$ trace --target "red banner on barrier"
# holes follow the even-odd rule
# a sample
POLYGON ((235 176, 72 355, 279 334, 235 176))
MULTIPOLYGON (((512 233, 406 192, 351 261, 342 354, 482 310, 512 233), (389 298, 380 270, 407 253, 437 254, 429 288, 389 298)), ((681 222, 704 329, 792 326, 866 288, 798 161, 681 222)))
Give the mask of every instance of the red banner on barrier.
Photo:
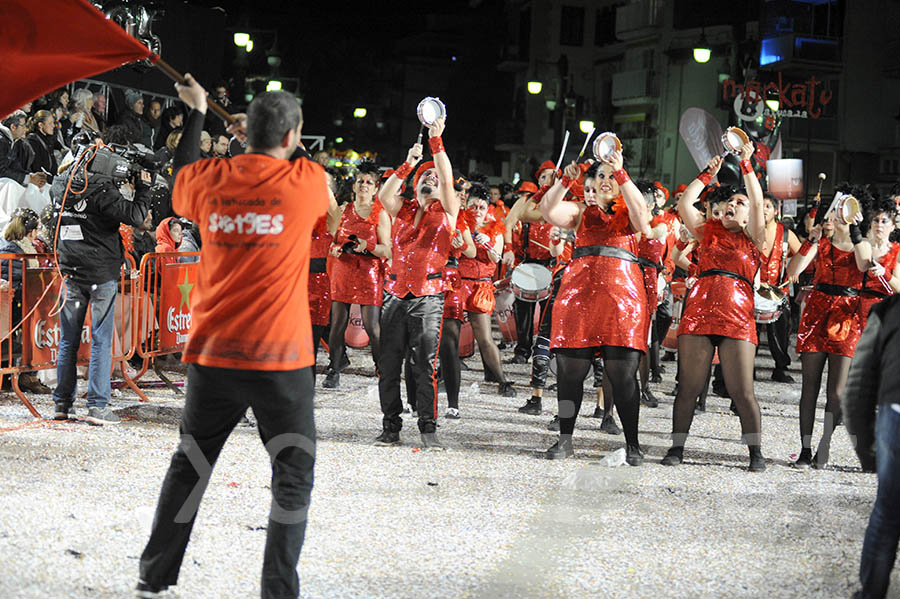
POLYGON ((161 288, 159 310, 161 324, 159 334, 159 346, 162 351, 179 351, 185 347, 192 326, 191 309, 191 298, 193 289, 196 282, 198 262, 165 264, 162 268, 161 288))
MULTIPOLYGON (((54 316, 50 315, 56 305, 60 289, 60 280, 55 277, 55 270, 51 268, 28 268, 25 272, 24 299, 21 314, 27 314, 40 298, 47 286, 51 287, 32 315, 23 324, 22 363, 37 366, 56 363, 62 332, 58 315, 54 316)), ((88 360, 90 356, 91 338, 90 328, 91 320, 90 310, 88 310, 81 336, 81 342, 78 353, 78 360, 88 360)))

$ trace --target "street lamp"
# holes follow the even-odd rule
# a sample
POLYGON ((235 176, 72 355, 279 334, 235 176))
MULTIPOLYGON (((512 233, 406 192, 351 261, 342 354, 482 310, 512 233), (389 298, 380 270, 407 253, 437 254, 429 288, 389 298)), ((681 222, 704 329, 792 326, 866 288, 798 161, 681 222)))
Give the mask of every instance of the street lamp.
POLYGON ((236 46, 241 47, 245 47, 250 41, 250 37, 249 33, 237 32, 239 33, 234 33, 233 39, 236 46))
POLYGON ((252 39, 251 39, 246 43, 245 48, 246 52, 248 53, 252 52, 254 45, 254 43, 252 39))
POLYGON ((705 36, 705 33, 701 33, 701 37, 697 44, 693 50, 693 57, 696 62, 701 64, 709 61, 711 57, 711 50, 705 36))
POLYGON ((275 79, 268 81, 266 88, 266 92, 275 91, 282 91, 282 81, 275 79))
POLYGON ((527 81, 527 89, 530 94, 535 95, 540 94, 542 90, 542 82, 538 81, 527 81))
POLYGON ((581 132, 586 134, 590 132, 594 129, 594 122, 590 120, 583 120, 579 122, 579 128, 581 132))
POLYGON ((339 137, 335 138, 335 143, 339 144, 342 143, 343 143, 344 140, 343 137, 339 137))
POLYGON ((361 119, 366 117, 367 113, 367 109, 363 107, 358 107, 354 109, 353 113, 353 117, 356 118, 361 119))

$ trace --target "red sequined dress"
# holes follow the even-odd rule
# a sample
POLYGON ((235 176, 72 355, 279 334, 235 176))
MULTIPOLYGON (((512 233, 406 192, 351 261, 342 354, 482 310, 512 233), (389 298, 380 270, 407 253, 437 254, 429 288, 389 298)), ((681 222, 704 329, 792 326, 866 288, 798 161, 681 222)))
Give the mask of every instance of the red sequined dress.
MULTIPOLYGON (((661 224, 666 224, 666 236, 656 239, 642 238, 639 244, 639 257, 647 261, 643 270, 643 277, 648 300, 647 304, 648 310, 652 314, 656 311, 659 300, 659 276, 660 272, 666 273, 667 269, 665 263, 669 261, 671 254, 669 242, 672 235, 672 219, 664 215, 657 215, 650 224, 651 230, 661 224)), ((670 278, 672 270, 668 270, 670 278)))
POLYGON ((797 352, 828 353, 852 357, 861 335, 863 324, 862 302, 859 293, 863 286, 864 273, 858 270, 853 252, 836 249, 827 238, 818 242, 814 287, 807 298, 797 335, 797 352))
MULTIPOLYGON (((443 272, 445 300, 443 315, 443 319, 453 319, 461 321, 465 319, 464 297, 462 281, 459 274, 459 263, 466 244, 458 248, 454 248, 451 243, 449 260, 443 272)), ((467 210, 460 210, 457 220, 457 227, 451 238, 462 237, 466 230, 471 231, 470 221, 473 221, 467 210)))
POLYGON ((315 224, 312 232, 310 252, 310 266, 308 284, 308 291, 311 320, 312 325, 327 326, 330 319, 331 297, 329 277, 326 266, 328 256, 332 241, 332 237, 327 228, 327 215, 323 215, 315 224))
POLYGON ((583 211, 581 224, 577 232, 573 257, 563 274, 552 312, 551 348, 586 348, 608 346, 630 347, 646 353, 649 314, 641 269, 636 260, 639 245, 629 222, 627 206, 619 199, 613 206, 613 213, 607 212, 596 206, 589 206, 583 211), (609 246, 622 255, 621 249, 629 252, 635 261, 604 255, 593 255, 600 246, 609 246))
MULTIPOLYGON (((465 310, 474 313, 489 313, 489 311, 470 301, 473 295, 480 287, 486 293, 493 295, 493 285, 492 280, 498 265, 489 258, 487 248, 476 241, 476 256, 472 258, 461 256, 459 263, 459 274, 461 279, 462 287, 460 294, 465 310)), ((494 244, 498 237, 502 240, 505 228, 502 222, 490 219, 481 226, 477 228, 473 234, 473 240, 478 232, 487 235, 491 240, 490 245, 494 244)))
MULTIPOLYGON (((341 253, 331 264, 331 300, 350 304, 381 306, 382 301, 382 289, 384 274, 383 262, 380 258, 364 254, 348 253, 341 253)), ((336 245, 341 246, 351 241, 350 237, 355 235, 357 239, 366 240, 366 248, 370 253, 377 243, 377 230, 378 217, 381 207, 380 202, 374 201, 369 217, 364 219, 358 215, 352 201, 345 206, 334 241, 336 245)))
POLYGON ((864 286, 862 296, 862 318, 863 316, 862 328, 864 328, 870 311, 873 306, 894 293, 888 282, 892 277, 897 264, 898 256, 898 252, 900 252, 900 244, 891 241, 888 251, 877 261, 885 268, 885 273, 882 278, 873 277, 870 273, 866 273, 864 286))
POLYGON ((760 257, 760 282, 775 286, 781 283, 781 278, 785 256, 785 229, 783 224, 777 222, 775 237, 773 243, 773 247, 768 257, 763 254, 760 257))
POLYGON ((703 225, 702 238, 698 250, 698 265, 697 280, 688 292, 677 335, 714 335, 742 340, 757 344, 756 326, 754 314, 754 297, 753 280, 760 263, 760 251, 746 233, 729 231, 718 221, 711 220, 703 225))

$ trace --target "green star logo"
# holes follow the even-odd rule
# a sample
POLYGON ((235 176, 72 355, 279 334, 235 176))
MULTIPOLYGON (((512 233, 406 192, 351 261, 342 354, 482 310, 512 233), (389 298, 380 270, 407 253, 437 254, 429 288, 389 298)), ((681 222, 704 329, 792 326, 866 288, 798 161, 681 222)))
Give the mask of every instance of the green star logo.
POLYGON ((177 285, 177 286, 181 294, 181 301, 179 307, 179 311, 186 305, 189 312, 190 310, 190 294, 194 284, 189 282, 187 269, 185 271, 184 283, 177 285))

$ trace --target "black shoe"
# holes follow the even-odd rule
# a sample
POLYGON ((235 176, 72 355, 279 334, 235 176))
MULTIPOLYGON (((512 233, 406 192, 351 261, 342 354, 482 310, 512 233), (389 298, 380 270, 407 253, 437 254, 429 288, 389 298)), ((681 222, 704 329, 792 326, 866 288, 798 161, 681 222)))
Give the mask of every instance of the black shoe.
POLYGON ((670 361, 674 362, 676 359, 675 353, 666 351, 662 353, 661 361, 669 362, 670 361))
POLYGON ((160 586, 152 585, 140 580, 135 589, 135 597, 139 599, 154 599, 162 597, 164 592, 169 588, 166 586, 160 586))
POLYGON ((564 440, 560 439, 540 455, 546 459, 553 460, 560 460, 574 457, 574 450, 572 444, 571 439, 564 440))
POLYGON ((683 464, 683 447, 676 447, 672 446, 667 452, 666 456, 662 459, 660 463, 667 466, 675 466, 683 464))
POLYGON ((552 392, 556 392, 558 387, 556 383, 554 383, 547 387, 547 391, 552 392))
POLYGON ((652 393, 649 387, 645 387, 642 391, 641 398, 641 403, 651 408, 655 408, 659 406, 659 402, 652 393))
POLYGON ((669 392, 668 393, 669 396, 673 396, 673 397, 678 395, 679 387, 678 383, 676 383, 675 387, 669 392))
POLYGON ((601 432, 612 435, 621 435, 622 431, 616 423, 614 418, 611 412, 605 415, 600 427, 601 432))
POLYGON ((649 383, 657 384, 662 383, 662 378, 660 374, 658 373, 654 373, 656 374, 651 375, 649 383))
POLYGON ((389 446, 395 446, 400 445, 400 441, 399 432, 395 432, 386 430, 383 430, 381 434, 375 439, 374 444, 376 446, 380 446, 384 447, 389 446))
POLYGON ((603 418, 605 413, 605 410, 599 406, 596 406, 594 411, 591 416, 593 418, 603 418))
POLYGON ((498 394, 507 398, 512 398, 516 397, 517 393, 513 387, 513 383, 509 381, 499 383, 498 394))
POLYGON ((528 364, 528 357, 520 354, 515 354, 513 358, 512 358, 506 363, 513 364, 528 364))
POLYGON ((335 388, 339 387, 340 383, 340 373, 332 368, 328 368, 325 373, 326 377, 322 385, 324 389, 325 388, 335 388))
POLYGON ((626 463, 631 466, 638 466, 642 465, 644 457, 639 445, 630 445, 626 445, 626 463))
POLYGON ((70 419, 75 419, 75 411, 72 405, 62 402, 55 402, 55 413, 53 419, 58 421, 62 421, 70 419))
POLYGON ((730 399, 730 395, 728 393, 727 388, 724 382, 714 381, 712 387, 713 393, 717 396, 730 399))
POLYGON ((501 351, 506 349, 507 347, 507 345, 505 341, 501 341, 501 342, 497 344, 498 349, 501 350, 501 351))
POLYGON ((794 380, 785 370, 777 369, 772 372, 771 380, 778 382, 785 383, 793 383, 794 380))
POLYGON ((521 413, 531 415, 540 415, 542 412, 542 400, 538 397, 532 396, 524 405, 518 408, 518 411, 521 413))
POLYGON ((447 448, 438 440, 435 432, 429 432, 427 433, 421 433, 421 441, 422 445, 421 449, 424 451, 443 451, 447 448))
POLYGON ((754 447, 749 450, 749 455, 750 457, 748 470, 751 472, 762 472, 766 470, 766 462, 759 447, 754 447))
POLYGON ((812 468, 819 470, 825 470, 829 457, 827 452, 823 452, 821 451, 817 451, 812 460, 811 464, 812 468))
POLYGON ((705 413, 706 409, 706 399, 704 398, 702 399, 698 399, 697 403, 696 403, 694 412, 697 413, 705 413))
POLYGON ((803 448, 800 453, 797 460, 791 465, 795 468, 802 470, 807 470, 810 468, 812 461, 812 454, 811 449, 803 448))
POLYGON ((558 432, 560 427, 559 416, 555 415, 553 419, 547 426, 547 430, 551 431, 558 432))

